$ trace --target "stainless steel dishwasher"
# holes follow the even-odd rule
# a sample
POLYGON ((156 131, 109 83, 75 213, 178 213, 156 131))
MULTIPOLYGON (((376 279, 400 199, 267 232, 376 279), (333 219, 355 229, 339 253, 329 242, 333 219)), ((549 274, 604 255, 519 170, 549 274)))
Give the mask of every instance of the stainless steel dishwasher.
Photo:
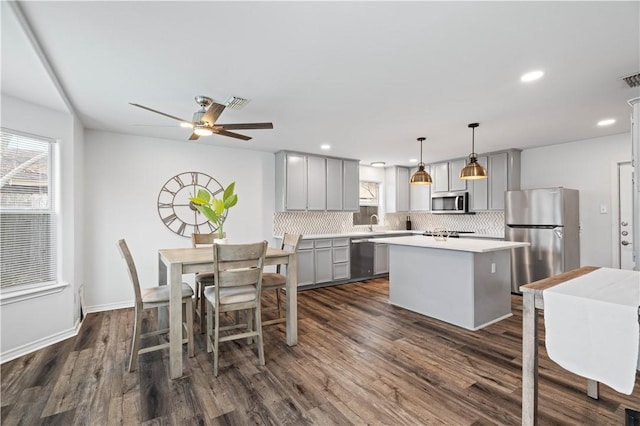
POLYGON ((367 279, 373 277, 374 261, 374 243, 365 238, 366 239, 362 239, 355 238, 351 239, 350 252, 350 263, 351 279, 367 279))

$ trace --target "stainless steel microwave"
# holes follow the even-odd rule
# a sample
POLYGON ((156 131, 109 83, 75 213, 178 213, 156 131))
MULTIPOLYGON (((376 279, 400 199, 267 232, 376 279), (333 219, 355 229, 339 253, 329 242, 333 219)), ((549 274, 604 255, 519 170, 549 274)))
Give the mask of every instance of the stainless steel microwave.
POLYGON ((432 195, 431 200, 431 213, 442 213, 459 214, 468 213, 469 203, 469 199, 468 192, 456 192, 452 193, 437 193, 432 195))

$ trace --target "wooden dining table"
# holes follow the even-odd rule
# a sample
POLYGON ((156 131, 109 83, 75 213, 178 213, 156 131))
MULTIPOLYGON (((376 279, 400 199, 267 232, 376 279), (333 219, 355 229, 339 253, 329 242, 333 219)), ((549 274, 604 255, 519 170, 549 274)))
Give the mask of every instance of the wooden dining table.
MULTIPOLYGON (((187 274, 213 270, 213 251, 211 247, 201 247, 199 248, 183 248, 159 249, 159 266, 160 270, 159 279, 160 285, 170 285, 169 323, 170 353, 170 378, 175 379, 183 376, 182 349, 182 303, 181 286, 183 274, 187 274)), ((274 248, 268 248, 264 265, 287 265, 286 298, 286 343, 290 346, 297 345, 297 258, 296 253, 274 248)))
MULTIPOLYGON (((600 268, 591 266, 583 266, 583 267, 534 282, 520 287, 523 294, 523 343, 522 384, 522 425, 528 426, 537 424, 538 388, 538 351, 539 337, 537 312, 544 310, 544 301, 543 292, 547 289, 592 272, 600 268)), ((599 384, 596 380, 587 379, 587 394, 594 399, 598 399, 599 384)))

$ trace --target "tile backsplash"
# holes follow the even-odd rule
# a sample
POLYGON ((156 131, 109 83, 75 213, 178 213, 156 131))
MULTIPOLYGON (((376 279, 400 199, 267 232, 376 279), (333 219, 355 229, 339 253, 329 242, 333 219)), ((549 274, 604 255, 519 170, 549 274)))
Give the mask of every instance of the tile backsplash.
MULTIPOLYGON (((411 217, 413 230, 431 230, 435 228, 444 228, 457 231, 473 231, 480 234, 500 237, 504 236, 504 214, 501 210, 494 212, 482 212, 471 215, 448 215, 425 213, 387 213, 381 217, 381 223, 374 228, 379 229, 404 230, 407 216, 411 217)), ((274 235, 281 235, 285 232, 308 234, 346 233, 366 230, 369 226, 363 225, 353 226, 353 213, 349 212, 274 212, 273 229, 274 235)))

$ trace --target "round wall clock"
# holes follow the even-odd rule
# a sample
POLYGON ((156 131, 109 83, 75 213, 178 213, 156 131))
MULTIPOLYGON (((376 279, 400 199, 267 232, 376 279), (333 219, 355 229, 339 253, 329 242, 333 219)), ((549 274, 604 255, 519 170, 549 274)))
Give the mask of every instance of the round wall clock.
POLYGON ((207 189, 213 197, 225 190, 217 180, 206 174, 199 172, 184 172, 170 178, 163 186, 158 196, 157 206, 159 215, 165 225, 173 232, 184 237, 190 238, 192 233, 211 233, 217 230, 217 226, 208 221, 195 207, 188 199, 196 196, 199 189, 207 189))

